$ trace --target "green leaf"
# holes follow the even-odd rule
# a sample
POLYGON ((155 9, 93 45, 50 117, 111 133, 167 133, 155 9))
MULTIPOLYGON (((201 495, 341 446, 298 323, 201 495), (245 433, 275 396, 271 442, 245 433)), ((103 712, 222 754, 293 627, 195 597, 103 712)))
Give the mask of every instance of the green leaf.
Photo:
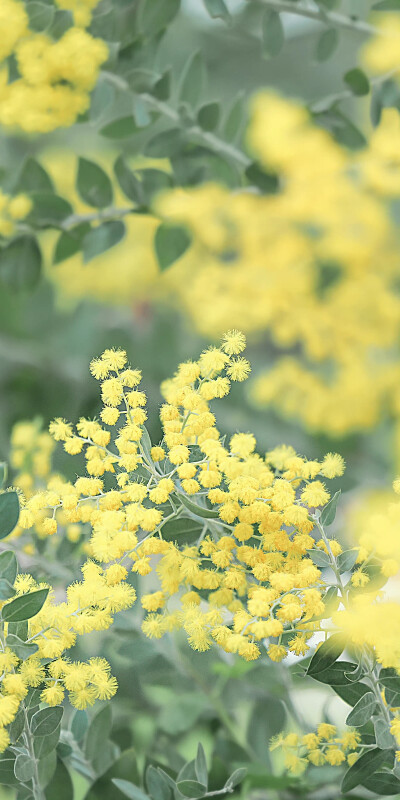
POLYGON ((340 574, 351 570, 355 563, 357 559, 358 555, 358 549, 353 549, 351 550, 347 550, 341 553, 337 557, 337 564, 340 574))
POLYGON ((88 728, 89 723, 87 714, 85 710, 76 710, 73 716, 71 721, 70 728, 72 734, 76 742, 81 742, 85 735, 88 728))
POLYGON ((32 157, 27 157, 23 164, 18 180, 16 190, 20 192, 50 192, 54 191, 54 186, 49 176, 44 168, 37 160, 32 157))
POLYGON ((130 87, 135 95, 152 92, 154 83, 157 78, 157 73, 152 69, 138 67, 129 71, 126 77, 130 87))
POLYGON ((330 108, 329 110, 314 115, 315 121, 323 127, 329 130, 340 144, 351 149, 359 149, 365 147, 366 143, 365 137, 361 132, 348 117, 336 108, 330 108))
POLYGON ((3 539, 11 533, 17 524, 19 517, 19 502, 17 493, 14 490, 0 494, 0 539, 3 539))
POLYGON ((260 189, 264 193, 269 194, 273 194, 277 192, 279 188, 279 179, 277 175, 273 173, 268 173, 257 164, 254 162, 245 169, 245 174, 251 185, 253 185, 260 189))
POLYGON ((344 649, 345 643, 342 634, 332 634, 327 640, 322 643, 313 656, 307 670, 307 674, 312 676, 325 670, 335 663, 344 649))
POLYGON ((27 782, 31 780, 35 772, 35 763, 30 756, 22 753, 17 755, 14 766, 14 770, 15 776, 17 780, 23 783, 27 782))
POLYGON ((203 798, 206 792, 206 787, 197 781, 190 780, 177 781, 177 788, 181 794, 188 798, 203 798))
POLYGON ((389 728, 385 719, 379 717, 373 721, 374 727, 375 736, 377 747, 384 750, 387 749, 391 749, 393 746, 393 738, 389 728))
POLYGON ((40 589, 33 592, 18 597, 6 604, 2 609, 1 616, 4 621, 11 622, 18 622, 27 620, 39 613, 48 595, 49 589, 40 589))
POLYGON ((130 115, 131 116, 126 116, 115 119, 100 129, 99 133, 106 138, 118 140, 128 138, 135 134, 139 130, 135 121, 134 117, 130 115))
MULTIPOLYGON (((370 687, 363 683, 354 683, 350 682, 346 685, 331 685, 336 694, 345 702, 349 705, 354 706, 360 699, 363 695, 370 691, 370 687)), ((321 673, 318 676, 314 675, 312 677, 319 680, 321 673)))
POLYGON ((11 648, 16 655, 23 661, 27 658, 36 653, 38 649, 38 645, 34 642, 30 643, 27 643, 14 634, 9 634, 6 639, 7 646, 11 648))
POLYGON ((386 688, 397 693, 400 693, 400 676, 394 668, 382 668, 379 674, 379 682, 386 688))
POLYGON ((383 107, 381 96, 379 89, 374 88, 371 95, 370 111, 370 115, 371 123, 374 128, 378 126, 381 118, 383 107))
POLYGON ((381 0, 373 5, 371 10, 376 11, 396 11, 400 10, 400 0, 381 0))
POLYGON ((185 495, 177 492, 180 502, 190 511, 197 516, 207 519, 214 519, 219 518, 219 512, 215 510, 204 507, 197 504, 192 501, 185 495))
POLYGON ((57 759, 56 769, 51 780, 46 789, 45 796, 46 794, 46 800, 73 800, 74 796, 74 790, 72 780, 68 770, 61 759, 57 759))
POLYGON ((346 725, 350 726, 359 727, 367 723, 370 719, 376 707, 376 696, 371 692, 367 692, 361 697, 347 717, 346 721, 346 725))
POLYGON ((151 800, 148 795, 143 792, 140 788, 136 786, 132 783, 124 779, 114 778, 111 782, 130 800, 151 800))
POLYGON ((226 22, 230 20, 230 15, 227 7, 224 0, 202 0, 211 18, 220 18, 225 20, 226 22))
POLYGON ((180 91, 180 101, 187 104, 193 108, 197 108, 201 95, 205 79, 205 73, 203 59, 200 51, 196 51, 189 59, 184 68, 180 91))
POLYGON ((263 14, 262 19, 262 53, 264 58, 274 57, 278 55, 282 48, 284 43, 284 31, 280 16, 278 11, 266 9, 263 14))
POLYGON ((31 0, 26 7, 29 19, 29 29, 38 32, 45 31, 52 23, 54 15, 54 6, 34 0, 31 0))
POLYGON ((18 567, 16 557, 13 551, 8 550, 0 553, 0 578, 7 580, 11 585, 13 585, 18 571, 18 567))
POLYGON ((208 783, 208 772, 206 759, 204 749, 201 743, 199 742, 196 756, 195 767, 196 775, 199 782, 200 783, 207 787, 208 783))
POLYGON ((368 78, 362 70, 358 68, 353 69, 348 71, 344 76, 344 80, 351 90, 356 96, 360 96, 367 95, 370 90, 370 84, 368 78))
POLYGON ((25 726, 25 717, 23 709, 20 707, 17 713, 12 722, 8 727, 11 743, 14 744, 18 741, 21 736, 25 726))
POLYGON ((85 236, 83 242, 83 257, 84 263, 87 263, 99 255, 118 244, 124 236, 126 231, 124 223, 120 220, 112 220, 102 223, 96 227, 91 229, 85 236))
POLYGON ((310 558, 315 565, 321 568, 326 568, 331 566, 330 558, 324 551, 316 549, 312 549, 306 552, 310 558))
POLYGON ((183 133, 180 128, 173 128, 162 131, 154 136, 145 144, 144 151, 147 156, 154 158, 171 158, 177 155, 182 149, 184 141, 183 137, 183 133))
POLYGON ((247 773, 247 769, 243 767, 237 769, 232 773, 228 779, 225 784, 225 788, 229 791, 242 782, 247 773))
POLYGON ((51 735, 56 730, 60 723, 63 715, 63 710, 62 706, 54 706, 52 707, 44 708, 33 715, 31 722, 31 732, 36 737, 51 735))
POLYGON ((56 243, 53 258, 53 263, 57 264, 73 256, 82 249, 84 236, 91 230, 89 223, 83 222, 66 231, 62 232, 56 243))
POLYGON ((109 177, 99 165, 84 158, 79 158, 78 164, 77 187, 79 194, 85 202, 91 206, 98 208, 103 208, 111 205, 113 198, 113 194, 112 185, 109 177))
POLYGON ((28 621, 23 621, 19 622, 8 622, 8 633, 17 636, 20 640, 25 642, 28 638, 28 621))
POLYGON ((0 578, 0 602, 5 601, 3 600, 8 600, 16 594, 14 587, 9 583, 9 581, 3 578, 0 578))
POLYGON ((30 195, 33 205, 33 207, 28 216, 29 222, 35 226, 40 227, 49 227, 53 226, 57 227, 66 219, 71 215, 73 211, 72 207, 68 201, 52 192, 41 192, 33 191, 30 195))
POLYGON ((282 731, 285 725, 286 719, 286 711, 283 702, 277 698, 270 696, 257 701, 254 706, 249 719, 247 731, 247 740, 262 762, 268 763, 269 755, 269 747, 270 739, 282 731))
POLYGON ((208 131, 212 131, 217 128, 220 116, 220 104, 215 101, 208 103, 204 104, 199 110, 197 115, 197 119, 199 124, 202 129, 208 131))
POLYGON ((181 544, 192 544, 198 540, 203 528, 203 524, 199 521, 188 518, 180 518, 167 521, 162 527, 162 536, 165 541, 175 541, 181 544))
POLYGON ((157 770, 153 765, 149 765, 146 771, 146 787, 152 799, 153 800, 170 800, 171 796, 171 791, 169 786, 162 775, 157 770))
POLYGON ((73 16, 71 11, 64 9, 57 9, 55 12, 54 19, 49 32, 52 38, 56 40, 60 39, 68 29, 74 26, 74 21, 73 16))
POLYGON ((18 782, 15 776, 14 770, 14 766, 15 758, 12 750, 8 749, 0 756, 0 784, 9 785, 15 785, 20 782, 18 782))
POLYGON ((35 757, 39 759, 45 757, 54 750, 57 746, 59 741, 60 735, 61 725, 59 724, 52 733, 42 736, 35 736, 33 744, 34 748, 35 757))
POLYGON ((157 767, 157 771, 167 785, 174 791, 175 791, 176 787, 176 782, 172 779, 170 775, 164 771, 161 767, 157 767))
POLYGON ((136 755, 134 749, 130 748, 122 753, 120 757, 115 760, 108 769, 104 773, 104 765, 102 764, 101 749, 99 752, 98 757, 94 759, 94 768, 103 774, 92 785, 85 796, 84 800, 116 800, 122 800, 123 794, 113 785, 112 781, 116 778, 128 781, 134 784, 138 783, 140 779, 136 761, 136 755))
POLYGON ((42 259, 41 251, 35 238, 29 235, 23 235, 13 240, 0 251, 0 282, 12 289, 16 291, 27 289, 33 289, 37 284, 39 280, 41 271, 42 259))
POLYGON ((376 748, 363 754, 349 769, 345 774, 341 786, 342 793, 348 792, 364 781, 370 776, 374 774, 385 761, 387 757, 387 751, 376 748))
POLYGON ((178 774, 176 778, 176 782, 187 780, 193 780, 197 782, 197 778, 195 766, 195 759, 192 759, 191 761, 184 763, 178 774))
POLYGON ((324 526, 328 526, 332 524, 335 518, 336 514, 337 507, 341 493, 341 489, 335 493, 327 504, 323 509, 320 516, 320 523, 324 526))
POLYGON ((133 112, 134 120, 138 130, 140 130, 146 127, 150 124, 156 112, 156 116, 158 112, 150 111, 148 105, 144 99, 137 95, 133 99, 132 106, 133 104, 133 112))
POLYGON ((57 764, 57 760, 56 751, 54 750, 42 758, 38 762, 38 774, 40 785, 42 788, 46 787, 54 776, 57 764))
POLYGON ((85 742, 85 755, 88 761, 92 762, 95 758, 102 744, 109 736, 112 726, 112 714, 110 705, 105 705, 95 716, 92 720, 87 731, 85 742))
POLYGON ((320 682, 328 684, 332 686, 339 685, 347 685, 353 682, 349 676, 356 670, 358 665, 351 662, 346 661, 337 661, 326 669, 313 675, 312 677, 320 682))
POLYGON ((114 164, 114 172, 120 186, 125 195, 136 204, 141 205, 144 199, 143 188, 141 183, 133 172, 128 166, 124 158, 120 154, 114 164))
POLYGON ((180 226, 173 226, 162 222, 157 229, 154 242, 156 255, 160 269, 163 271, 169 267, 183 255, 191 244, 191 237, 187 230, 180 226))
POLYGON ((105 114, 109 106, 113 103, 115 96, 115 88, 108 82, 104 80, 97 84, 91 95, 90 114, 90 119, 94 121, 100 120, 105 114))
POLYGON ((383 796, 398 795, 400 792, 400 780, 390 773, 384 772, 377 772, 360 784, 370 791, 382 797, 383 796))
POLYGON ((178 12, 180 7, 180 0, 143 0, 139 20, 140 29, 143 34, 148 37, 154 37, 164 29, 174 18, 178 12))
POLYGON ((172 76, 172 71, 169 67, 158 80, 154 84, 150 92, 158 99, 163 101, 167 100, 170 96, 171 92, 172 76))
POLYGON ((225 120, 223 127, 223 132, 225 139, 229 142, 235 141, 239 135, 243 127, 245 114, 244 113, 244 93, 241 91, 234 100, 225 120))
POLYGON ((7 480, 8 470, 7 462, 0 462, 0 489, 3 487, 7 480))
POLYGON ((164 171, 151 168, 138 170, 138 175, 140 178, 146 204, 150 204, 151 200, 160 192, 172 186, 172 179, 170 175, 164 171))
POLYGON ((336 28, 331 28, 324 31, 320 36, 317 43, 315 55, 317 62, 323 62, 329 59, 333 54, 339 43, 339 35, 336 28))

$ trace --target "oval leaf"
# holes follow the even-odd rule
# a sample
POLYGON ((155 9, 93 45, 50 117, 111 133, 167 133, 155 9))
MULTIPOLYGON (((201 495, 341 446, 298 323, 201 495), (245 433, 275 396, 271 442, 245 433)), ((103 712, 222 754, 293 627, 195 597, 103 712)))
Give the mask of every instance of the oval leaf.
POLYGON ((49 589, 40 589, 16 598, 4 606, 1 612, 1 616, 4 621, 11 622, 18 622, 27 620, 39 613, 48 595, 49 589))
POLYGON ((17 492, 13 491, 0 494, 0 539, 3 539, 11 533, 17 524, 19 517, 19 502, 17 492))
POLYGON ((133 116, 125 116, 112 121, 100 129, 100 134, 107 138, 117 140, 127 138, 138 132, 138 129, 133 116))
POLYGON ((263 13, 262 24, 262 48, 263 56, 267 58, 277 56, 282 48, 284 41, 284 30, 279 13, 275 10, 267 10, 263 13))
POLYGON ((112 220, 102 223, 97 227, 92 229, 84 236, 83 243, 83 257, 84 263, 87 263, 99 255, 118 244, 124 236, 126 231, 124 223, 120 220, 112 220))
POLYGON ((185 228, 178 226, 173 226, 162 223, 158 228, 155 235, 155 249, 159 266, 162 271, 168 268, 184 254, 190 245, 191 239, 190 235, 185 228))
POLYGON ((364 725, 369 721, 376 707, 376 696, 371 692, 367 692, 360 699, 349 714, 346 720, 346 725, 357 727, 364 725))
POLYGON ((17 574, 18 569, 16 557, 14 551, 7 550, 0 554, 0 577, 6 580, 13 585, 17 574))
POLYGON ((53 706, 55 707, 50 707, 40 710, 33 715, 31 722, 31 732, 35 737, 48 736, 55 732, 61 722, 63 714, 63 710, 62 706, 53 706))
POLYGON ((332 666, 337 660, 344 648, 345 644, 342 634, 333 634, 324 642, 320 646, 313 656, 307 670, 307 674, 312 676, 325 670, 332 666))
POLYGON ((323 509, 320 516, 320 523, 324 526, 328 526, 333 523, 334 519, 335 519, 338 502, 341 494, 340 490, 335 493, 327 504, 323 509))
POLYGON ((387 751, 376 748, 363 754, 350 768, 346 773, 343 779, 341 787, 342 794, 348 792, 364 781, 370 776, 374 774, 385 761, 387 757, 387 751))
POLYGON ((136 786, 132 783, 124 779, 114 778, 111 782, 130 800, 151 800, 148 795, 143 792, 140 788, 136 786))
POLYGON ((31 290, 37 285, 41 274, 42 256, 40 248, 35 238, 29 235, 25 235, 17 238, 10 242, 0 253, 0 282, 13 290, 18 291, 26 289, 31 290))
POLYGON ((202 798, 207 791, 205 786, 197 781, 190 780, 177 781, 177 787, 181 794, 188 798, 202 798))
POLYGON ((77 185, 77 189, 83 200, 91 206, 98 208, 103 208, 111 205, 113 198, 113 194, 112 185, 109 177, 99 165, 84 158, 79 158, 78 164, 77 185))

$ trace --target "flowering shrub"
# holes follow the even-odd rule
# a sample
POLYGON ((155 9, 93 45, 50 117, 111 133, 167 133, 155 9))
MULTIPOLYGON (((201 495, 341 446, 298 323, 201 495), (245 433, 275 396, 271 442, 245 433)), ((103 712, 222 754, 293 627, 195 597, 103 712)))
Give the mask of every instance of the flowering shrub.
POLYGON ((243 800, 327 798, 400 795, 400 616, 398 598, 400 502, 387 487, 399 462, 399 340, 398 199, 400 187, 399 3, 395 0, 375 0, 371 9, 331 0, 203 0, 195 5, 172 0, 0 0, 0 347, 1 412, 0 521, 0 798, 20 800, 191 800, 232 794, 243 800), (319 74, 307 62, 312 47, 319 74))
MULTIPOLYGON (((343 780, 343 792, 361 784, 374 791, 380 784, 397 791, 399 781, 393 759, 400 733, 397 704, 400 665, 398 605, 385 598, 381 587, 399 568, 392 530, 399 504, 391 505, 380 526, 383 538, 376 549, 367 525, 357 547, 346 550, 325 529, 333 523, 339 492, 331 496, 323 481, 342 475, 345 463, 339 455, 328 453, 322 462, 306 459, 285 445, 260 456, 251 433, 236 433, 225 446, 209 403, 228 394, 232 382, 246 380, 251 368, 242 354, 246 338, 237 330, 225 334, 221 346, 205 349, 197 361, 184 362, 161 389, 165 400, 159 412, 164 434, 160 443, 152 443, 144 425, 146 396, 140 388, 141 372, 130 367, 124 350, 107 350, 89 365, 93 376, 102 383, 100 421, 81 418, 75 428, 61 417, 52 422, 49 431, 71 457, 84 452, 87 472, 72 482, 48 473, 49 438, 27 426, 32 469, 47 481, 37 492, 25 477, 26 493, 11 491, 1 495, 2 535, 15 542, 14 527, 18 520, 20 536, 34 527, 39 536, 58 537, 72 526, 82 532, 82 579, 63 588, 65 600, 56 600, 48 584, 36 582, 30 574, 17 574, 16 556, 8 549, 1 556, 3 648, 3 676, 0 703, 1 743, 7 762, 15 758, 14 775, 40 798, 57 765, 55 760, 42 779, 42 759, 57 746, 65 691, 70 705, 80 711, 99 700, 111 700, 118 687, 105 658, 96 656, 79 662, 67 654, 80 636, 109 628, 116 613, 133 605, 137 596, 128 576, 158 575, 152 591, 141 594, 143 635, 152 639, 183 628, 192 649, 202 652, 216 645, 251 662, 266 653, 272 662, 282 661, 290 653, 305 657, 307 676, 330 686, 352 708, 346 720, 350 730, 338 736, 334 725, 322 723, 316 733, 279 735, 271 746, 284 748, 286 765, 294 775, 302 774, 308 763, 340 765, 347 760, 349 767, 343 780), (339 659, 345 647, 352 661, 339 659), (324 640, 315 648, 317 632, 324 640)), ((22 425, 14 433, 13 463, 20 466, 27 456, 19 446, 22 425)), ((185 798, 208 794, 197 773, 197 786, 179 789, 185 798)), ((129 798, 134 791, 121 782, 116 784, 129 798)), ((176 779, 157 776, 170 787, 176 779)))

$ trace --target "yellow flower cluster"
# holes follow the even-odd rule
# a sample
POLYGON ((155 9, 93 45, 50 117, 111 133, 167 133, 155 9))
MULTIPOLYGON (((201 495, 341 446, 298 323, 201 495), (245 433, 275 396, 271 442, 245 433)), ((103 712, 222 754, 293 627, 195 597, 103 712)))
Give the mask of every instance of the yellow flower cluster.
MULTIPOLYGON (((224 335, 221 346, 207 348, 196 361, 181 363, 174 377, 161 385, 165 402, 159 411, 164 435, 161 445, 152 446, 144 425, 146 396, 139 387, 141 372, 128 366, 125 350, 107 350, 90 364, 91 372, 101 383, 103 406, 99 420, 80 419, 75 430, 69 422, 56 418, 49 430, 71 455, 85 451, 88 477, 78 477, 74 484, 57 477, 50 479, 46 488, 25 501, 19 524, 27 529, 34 524, 40 533, 55 534, 58 524, 90 524, 89 555, 104 565, 112 591, 123 591, 128 566, 143 577, 155 569, 160 588, 144 597, 142 603, 148 614, 142 623, 144 633, 155 638, 175 628, 183 628, 195 650, 207 650, 214 640, 225 650, 253 660, 261 654, 260 643, 267 639, 268 654, 275 662, 283 659, 288 651, 303 655, 315 625, 308 621, 324 611, 324 587, 319 570, 306 552, 314 546, 325 549, 323 540, 314 544, 312 512, 328 503, 330 495, 322 481, 344 473, 343 458, 329 453, 322 462, 305 460, 290 447, 279 447, 262 457, 256 453, 256 439, 251 433, 235 433, 226 447, 217 428, 209 402, 228 394, 232 381, 244 381, 251 369, 243 354, 245 335, 235 330, 224 335), (201 607, 202 597, 209 601, 206 610, 201 607)), ((332 540, 331 547, 339 554, 341 546, 332 540)))
POLYGON ((397 271, 397 238, 388 214, 386 199, 400 190, 400 122, 397 110, 385 109, 380 127, 372 135, 367 150, 350 153, 336 143, 328 133, 315 125, 301 105, 268 93, 263 93, 253 101, 248 143, 264 168, 281 176, 280 192, 266 196, 245 192, 233 194, 218 185, 173 190, 160 198, 156 207, 168 220, 188 225, 194 234, 194 247, 172 270, 181 302, 202 333, 215 335, 233 319, 245 330, 255 332, 268 331, 282 355, 267 373, 258 375, 253 386, 253 400, 262 405, 271 404, 288 416, 299 416, 310 430, 327 430, 330 434, 342 435, 348 430, 372 427, 387 404, 392 413, 398 414, 399 359, 396 347, 400 325, 400 302, 395 286, 397 271), (291 350, 301 345, 300 355, 291 355, 291 350))
POLYGON ((15 223, 23 219, 28 215, 32 208, 32 201, 27 195, 21 194, 12 197, 5 194, 0 189, 0 236, 7 237, 11 236, 14 232, 15 228, 15 223))
POLYGON ((372 603, 373 597, 369 595, 362 595, 353 599, 351 606, 344 610, 337 611, 333 616, 333 621, 346 636, 349 642, 359 647, 368 647, 373 650, 376 661, 384 667, 393 667, 400 673, 400 607, 398 603, 388 600, 372 603))
POLYGON ((400 21, 397 14, 380 14, 375 16, 374 23, 377 29, 377 34, 369 39, 362 49, 362 61, 364 66, 374 75, 382 75, 387 76, 400 77, 400 58, 399 54, 400 36, 400 21))
MULTIPOLYGON (((1 685, 0 690, 0 752, 7 748, 10 740, 7 727, 13 721, 30 688, 41 688, 40 700, 51 706, 62 703, 66 691, 70 703, 76 708, 81 709, 93 704, 96 699, 106 700, 111 698, 117 690, 117 680, 111 675, 108 663, 103 658, 92 658, 87 662, 71 661, 65 653, 75 644, 77 636, 93 631, 105 630, 112 624, 114 612, 131 606, 135 599, 135 591, 127 584, 120 584, 97 564, 89 561, 83 567, 83 580, 68 587, 66 601, 56 602, 51 591, 38 614, 27 621, 26 643, 21 643, 22 647, 36 645, 36 651, 23 660, 8 644, 7 635, 10 631, 8 623, 2 623, 0 658, 1 685)), ((40 589, 48 588, 45 583, 37 585, 30 574, 19 574, 15 580, 14 587, 16 594, 11 601, 40 589)), ((6 609, 8 603, 1 602, 2 609, 6 609)))
POLYGON ((360 747, 361 735, 351 728, 339 736, 336 726, 328 723, 321 723, 315 733, 308 733, 302 736, 295 733, 280 734, 271 741, 271 750, 282 749, 285 766, 293 775, 301 775, 309 764, 320 766, 326 764, 337 766, 346 763, 351 766, 355 763, 363 751, 360 747))
MULTIPOLYGON (((43 33, 37 33, 29 29, 29 20, 23 3, 18 0, 2 0, 0 14, 2 25, 2 43, 0 47, 0 58, 3 63, 0 73, 0 124, 8 127, 19 128, 26 132, 46 133, 60 127, 72 125, 89 106, 89 94, 96 84, 100 66, 108 57, 108 48, 102 40, 94 38, 81 27, 72 26, 56 41, 43 33), (19 76, 16 80, 9 80, 7 57, 14 56, 19 76)), ((75 5, 80 24, 89 25, 91 3, 77 1, 75 5)))

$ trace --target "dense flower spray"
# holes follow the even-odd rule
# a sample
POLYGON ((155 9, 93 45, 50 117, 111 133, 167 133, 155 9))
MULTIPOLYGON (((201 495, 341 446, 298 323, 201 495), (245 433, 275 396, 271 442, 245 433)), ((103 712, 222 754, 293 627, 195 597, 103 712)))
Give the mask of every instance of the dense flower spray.
POLYGON ((98 3, 90 1, 63 2, 56 3, 61 8, 74 10, 75 24, 70 27, 56 40, 49 35, 31 30, 25 5, 17 0, 0 0, 0 17, 2 33, 2 42, 0 46, 0 59, 2 63, 0 78, 0 124, 7 127, 21 129, 26 132, 45 133, 60 127, 69 126, 89 107, 89 94, 96 84, 100 65, 107 60, 108 48, 104 42, 91 36, 85 29, 90 23, 91 15, 90 10, 98 3), (9 77, 9 65, 7 60, 10 56, 14 57, 18 75, 16 79, 9 77))
MULTIPOLYGON (((67 656, 78 635, 110 628, 116 611, 131 608, 136 596, 129 577, 132 572, 142 577, 152 574, 152 588, 141 595, 143 635, 157 639, 180 628, 193 649, 202 652, 215 645, 250 662, 266 654, 274 663, 284 660, 289 653, 304 659, 309 676, 330 686, 355 709, 348 716, 349 730, 340 736, 331 725, 320 724, 316 734, 280 736, 273 745, 284 749, 287 767, 297 775, 308 765, 347 763, 350 771, 371 747, 358 729, 367 714, 373 716, 378 747, 395 748, 400 741, 397 680, 400 669, 398 606, 386 598, 381 587, 398 570, 399 556, 396 538, 398 503, 390 503, 384 512, 360 520, 357 546, 344 551, 338 541, 325 533, 335 516, 338 493, 331 495, 324 481, 343 475, 344 462, 340 454, 328 453, 321 461, 305 459, 285 444, 261 455, 251 432, 236 432, 227 443, 220 433, 210 404, 229 394, 231 383, 247 380, 251 366, 243 354, 246 342, 244 334, 234 329, 224 335, 220 346, 208 347, 197 360, 181 363, 174 376, 161 385, 164 402, 159 410, 164 435, 160 443, 152 443, 146 428, 146 396, 140 386, 142 373, 128 364, 126 351, 109 349, 89 364, 93 377, 100 382, 102 405, 98 419, 81 418, 75 426, 59 417, 50 424, 51 435, 71 457, 84 453, 87 471, 73 482, 51 472, 52 441, 36 424, 20 423, 13 433, 12 459, 22 507, 18 527, 12 535, 29 554, 35 546, 31 533, 54 542, 62 535, 80 543, 77 553, 82 560, 82 580, 67 586, 64 602, 56 602, 51 591, 28 626, 25 642, 35 644, 35 651, 22 661, 8 630, 4 658, 2 741, 8 746, 8 728, 28 692, 39 686, 41 701, 50 706, 60 704, 66 690, 71 704, 78 709, 112 696, 118 687, 103 658, 76 663, 67 656), (315 651, 311 639, 316 632, 321 642, 315 651), (345 648, 354 661, 339 660, 345 648), (374 531, 382 532, 377 544, 374 531)), ((19 596, 49 589, 45 583, 37 585, 29 574, 16 577, 14 590, 19 596)))

